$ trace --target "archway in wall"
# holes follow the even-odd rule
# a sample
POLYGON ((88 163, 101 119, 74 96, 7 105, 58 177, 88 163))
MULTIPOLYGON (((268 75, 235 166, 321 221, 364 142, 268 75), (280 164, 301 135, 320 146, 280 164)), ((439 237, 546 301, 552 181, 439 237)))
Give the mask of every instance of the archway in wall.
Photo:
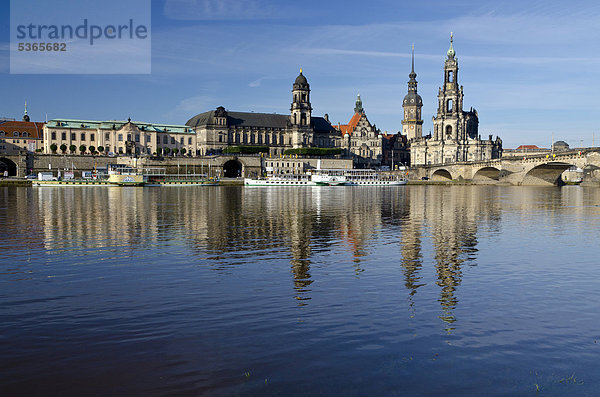
POLYGON ((495 181, 499 181, 500 177, 500 170, 494 167, 484 167, 476 172, 474 176, 473 175, 473 180, 480 183, 492 183, 495 181))
POLYGON ((17 166, 12 160, 5 158, 0 158, 0 176, 4 175, 5 170, 6 171, 8 172, 8 176, 16 176, 17 174, 17 166))
POLYGON ((432 181, 450 181, 453 179, 452 176, 449 171, 448 171, 444 169, 440 169, 435 171, 432 175, 432 181))
POLYGON ((560 186, 564 184, 561 174, 574 165, 571 164, 558 162, 551 162, 537 166, 530 170, 523 178, 522 185, 545 186, 549 185, 560 186))
POLYGON ((223 165, 224 177, 230 178, 234 178, 241 177, 242 175, 242 169, 243 167, 240 161, 236 159, 232 160, 229 160, 223 165))

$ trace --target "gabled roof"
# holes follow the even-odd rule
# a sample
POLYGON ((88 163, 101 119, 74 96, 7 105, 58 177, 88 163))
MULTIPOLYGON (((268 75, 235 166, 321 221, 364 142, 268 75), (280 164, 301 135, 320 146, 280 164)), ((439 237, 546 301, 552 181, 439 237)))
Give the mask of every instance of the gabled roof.
POLYGON ((516 150, 520 150, 527 149, 531 150, 536 149, 541 149, 538 146, 534 145, 520 145, 520 146, 516 148, 516 150))
POLYGON ((347 134, 351 135, 354 130, 355 129, 363 114, 359 113, 355 113, 350 120, 348 124, 344 125, 338 125, 338 128, 342 134, 343 135, 347 134))

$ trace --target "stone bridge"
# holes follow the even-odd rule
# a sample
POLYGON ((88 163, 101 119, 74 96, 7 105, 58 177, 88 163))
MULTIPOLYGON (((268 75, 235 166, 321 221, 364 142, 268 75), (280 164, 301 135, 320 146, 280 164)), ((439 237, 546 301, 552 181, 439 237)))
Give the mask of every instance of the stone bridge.
POLYGON ((415 170, 417 178, 427 177, 434 181, 446 181, 467 180, 477 184, 544 185, 563 185, 561 174, 572 166, 582 168, 584 183, 600 184, 600 148, 592 148, 578 151, 566 151, 541 155, 506 157, 489 161, 452 163, 420 166, 415 170))

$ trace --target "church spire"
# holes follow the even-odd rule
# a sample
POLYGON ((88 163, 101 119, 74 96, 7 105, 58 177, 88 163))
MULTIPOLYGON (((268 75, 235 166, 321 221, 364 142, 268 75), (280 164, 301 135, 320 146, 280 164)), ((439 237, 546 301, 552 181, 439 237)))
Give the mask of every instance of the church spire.
POLYGON ((408 88, 409 92, 415 92, 416 94, 417 88, 417 82, 416 77, 417 75, 414 70, 414 44, 412 45, 411 60, 411 72, 409 73, 409 77, 408 88))
POLYGON ((451 32, 450 47, 447 53, 448 58, 450 59, 455 57, 455 52, 453 48, 453 32, 451 32))
POLYGON ((25 101, 25 107, 24 112, 23 121, 28 121, 26 122, 30 121, 30 117, 28 116, 27 107, 27 101, 25 101))

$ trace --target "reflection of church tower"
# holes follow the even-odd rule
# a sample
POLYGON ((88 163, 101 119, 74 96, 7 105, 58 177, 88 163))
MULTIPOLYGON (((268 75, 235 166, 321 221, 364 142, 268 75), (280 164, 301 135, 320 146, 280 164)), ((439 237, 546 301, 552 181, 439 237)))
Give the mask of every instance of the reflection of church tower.
POLYGON ((422 135, 422 128, 423 120, 421 119, 422 99, 417 92, 417 87, 418 83, 416 79, 416 74, 414 70, 414 45, 412 49, 411 66, 411 71, 409 75, 408 92, 403 101, 404 117, 402 121, 403 129, 403 135, 406 135, 408 139, 420 138, 422 135))
POLYGON ((312 111, 310 100, 310 87, 305 76, 302 73, 302 69, 300 69, 300 73, 293 84, 293 100, 290 111, 291 111, 290 120, 293 130, 293 142, 292 144, 294 148, 302 147, 310 143, 311 110, 312 111))
POLYGON ((463 87, 458 85, 458 63, 453 46, 453 37, 451 33, 451 41, 449 50, 447 52, 447 58, 444 65, 444 82, 438 93, 438 105, 437 116, 433 118, 434 124, 434 140, 454 141, 463 140, 465 132, 462 127, 463 111, 463 87))

